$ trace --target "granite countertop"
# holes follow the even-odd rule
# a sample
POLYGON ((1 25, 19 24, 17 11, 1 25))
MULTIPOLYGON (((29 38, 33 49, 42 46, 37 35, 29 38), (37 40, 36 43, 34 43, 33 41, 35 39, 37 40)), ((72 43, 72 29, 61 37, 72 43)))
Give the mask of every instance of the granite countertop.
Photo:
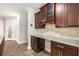
POLYGON ((78 38, 74 37, 75 38, 66 36, 56 35, 57 34, 53 35, 48 35, 50 34, 44 35, 39 33, 35 33, 30 35, 34 36, 46 39, 47 40, 55 41, 58 42, 70 45, 77 47, 79 47, 79 38, 77 37, 78 38))

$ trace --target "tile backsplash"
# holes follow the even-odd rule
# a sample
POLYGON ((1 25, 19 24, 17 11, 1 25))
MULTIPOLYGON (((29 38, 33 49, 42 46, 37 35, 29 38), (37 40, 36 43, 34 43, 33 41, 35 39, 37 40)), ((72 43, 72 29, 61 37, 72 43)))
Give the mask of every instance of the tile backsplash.
POLYGON ((45 32, 49 31, 53 32, 52 31, 64 36, 77 37, 79 37, 79 27, 74 27, 62 28, 56 28, 54 24, 53 25, 51 24, 46 24, 46 25, 45 29, 37 29, 37 32, 41 33, 45 33, 45 32))

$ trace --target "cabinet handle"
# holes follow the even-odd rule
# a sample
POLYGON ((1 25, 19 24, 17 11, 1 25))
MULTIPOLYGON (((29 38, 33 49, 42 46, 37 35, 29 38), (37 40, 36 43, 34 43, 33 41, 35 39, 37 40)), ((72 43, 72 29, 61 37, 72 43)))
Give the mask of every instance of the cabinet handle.
POLYGON ((67 20, 65 20, 65 25, 67 25, 67 20))
POLYGON ((62 49, 65 47, 58 45, 56 46, 62 49))
POLYGON ((63 56, 63 51, 64 47, 60 45, 57 45, 57 46, 59 49, 59 55, 62 56, 63 56))
POLYGON ((63 55, 63 51, 62 49, 60 53, 61 55, 62 57, 63 55))
POLYGON ((61 56, 61 50, 59 50, 59 56, 61 56))
POLYGON ((59 56, 63 56, 63 50, 61 49, 59 49, 59 56))

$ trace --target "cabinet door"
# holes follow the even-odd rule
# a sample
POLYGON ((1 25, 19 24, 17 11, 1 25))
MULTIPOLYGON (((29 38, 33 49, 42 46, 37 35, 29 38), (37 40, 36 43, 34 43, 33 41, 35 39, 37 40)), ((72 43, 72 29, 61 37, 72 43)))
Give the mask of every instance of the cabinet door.
POLYGON ((44 50, 45 48, 45 39, 39 38, 38 43, 40 49, 44 50))
POLYGON ((61 27, 65 26, 65 21, 67 18, 67 4, 62 3, 60 4, 56 4, 56 11, 54 12, 56 12, 55 16, 56 22, 56 27, 61 27))
POLYGON ((79 2, 78 4, 78 27, 79 25, 79 2))
POLYGON ((52 40, 51 45, 51 55, 54 56, 78 56, 79 50, 78 52, 78 47, 76 47, 64 44, 56 42, 53 42, 52 40))
POLYGON ((31 45, 32 49, 35 49, 35 39, 32 35, 31 37, 31 45))
POLYGON ((77 26, 78 24, 78 7, 77 9, 78 4, 74 3, 68 3, 68 19, 66 21, 66 26, 69 26, 67 27, 72 26, 77 26))
POLYGON ((64 46, 60 43, 52 41, 51 42, 51 55, 54 56, 63 56, 63 54, 64 46))
POLYGON ((37 37, 31 36, 31 46, 34 51, 39 52, 43 50, 44 50, 45 46, 45 40, 37 37))
POLYGON ((64 51, 63 55, 66 56, 78 56, 78 49, 79 48, 68 45, 64 45, 64 51))
POLYGON ((41 28, 41 21, 40 16, 40 12, 39 12, 35 14, 35 28, 41 28))
POLYGON ((31 45, 32 49, 36 51, 37 52, 39 52, 38 43, 38 39, 36 37, 32 36, 31 39, 31 45))
POLYGON ((54 13, 55 11, 54 10, 55 6, 54 8, 55 4, 53 3, 49 3, 47 7, 47 23, 49 23, 53 24, 54 22, 54 16, 55 18, 54 13))
POLYGON ((47 3, 46 5, 41 8, 40 8, 41 20, 41 24, 42 28, 45 28, 45 25, 47 21, 47 3))
POLYGON ((57 48, 52 48, 51 55, 54 56, 60 56, 60 50, 57 48))

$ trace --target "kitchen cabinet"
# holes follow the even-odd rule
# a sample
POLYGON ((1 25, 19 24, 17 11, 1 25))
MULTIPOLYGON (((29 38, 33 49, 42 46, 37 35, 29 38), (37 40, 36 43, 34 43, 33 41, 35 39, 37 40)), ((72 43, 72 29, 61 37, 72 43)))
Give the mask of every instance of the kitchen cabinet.
POLYGON ((48 3, 47 8, 47 23, 54 24, 54 22, 55 18, 54 20, 55 14, 54 16, 55 12, 54 14, 55 10, 54 11, 55 7, 55 4, 53 3, 48 3))
POLYGON ((32 36, 31 37, 31 46, 33 50, 38 51, 39 51, 38 47, 38 43, 36 38, 32 36))
POLYGON ((55 4, 53 3, 49 3, 41 7, 39 12, 35 13, 35 28, 45 28, 45 26, 47 23, 54 24, 55 20, 54 22, 55 18, 54 20, 55 16, 55 12, 54 14, 55 10, 54 11, 55 7, 55 4))
POLYGON ((68 45, 57 42, 51 41, 51 55, 54 56, 78 56, 78 48, 73 46, 68 45))
POLYGON ((67 11, 68 13, 68 19, 66 21, 66 26, 74 26, 74 27, 78 25, 78 4, 74 3, 68 3, 67 11))
POLYGON ((41 17, 40 16, 41 20, 41 25, 44 29, 45 27, 46 22, 47 24, 47 4, 45 5, 44 6, 40 8, 40 15, 41 17))
POLYGON ((40 11, 36 13, 35 14, 35 28, 42 28, 41 23, 40 15, 40 11))
POLYGON ((56 42, 52 41, 51 42, 51 55, 54 56, 59 56, 63 55, 62 52, 64 48, 61 43, 56 42))
POLYGON ((56 9, 55 14, 56 12, 55 16, 56 22, 56 27, 77 27, 78 25, 78 20, 79 22, 78 17, 78 4, 74 3, 57 3, 56 5, 56 9))
POLYGON ((32 36, 31 37, 31 46, 34 51, 39 52, 45 49, 45 40, 44 39, 32 36))
POLYGON ((39 42, 38 47, 42 50, 46 49, 45 48, 45 39, 39 38, 38 39, 38 44, 39 42))
POLYGON ((4 46, 4 37, 0 45, 0 56, 4 55, 3 54, 4 46))
POLYGON ((64 23, 67 18, 67 4, 62 4, 64 3, 60 4, 56 4, 56 12, 55 16, 56 22, 56 27, 62 27, 66 25, 64 23))
POLYGON ((78 27, 79 25, 79 3, 78 5, 78 27))
POLYGON ((64 50, 63 55, 66 56, 78 56, 78 48, 73 46, 67 45, 64 44, 64 50))

